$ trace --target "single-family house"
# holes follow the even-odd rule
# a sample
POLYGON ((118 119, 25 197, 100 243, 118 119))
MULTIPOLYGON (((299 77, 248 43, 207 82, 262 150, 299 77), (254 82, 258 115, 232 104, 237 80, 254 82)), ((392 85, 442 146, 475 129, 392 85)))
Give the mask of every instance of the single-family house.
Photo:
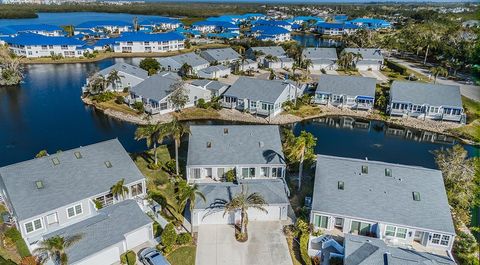
POLYGON ((234 66, 239 68, 238 69, 238 70, 247 72, 248 71, 254 71, 258 70, 258 62, 254 60, 250 59, 246 59, 242 61, 238 61, 238 66, 234 66))
MULTIPOLYGON (((126 63, 118 63, 101 70, 95 75, 102 76, 106 79, 108 79, 112 71, 116 71, 119 78, 118 80, 114 80, 114 82, 108 84, 106 90, 111 90, 119 92, 129 89, 135 86, 143 81, 148 78, 148 72, 136 66, 131 65, 126 63)), ((90 81, 90 78, 87 78, 86 85, 82 88, 85 93, 90 81)))
POLYGON ((239 60, 241 56, 236 51, 229 47, 229 48, 212 49, 208 49, 201 52, 200 55, 202 57, 212 64, 218 64, 229 65, 239 60))
POLYGON ((319 34, 326 35, 334 36, 347 35, 355 32, 360 28, 356 25, 343 22, 320 22, 316 24, 316 30, 319 34))
POLYGON ((191 183, 196 182, 219 182, 224 181, 228 172, 232 170, 237 179, 273 179, 285 177, 285 161, 281 143, 279 127, 271 125, 191 125, 190 130, 186 168, 187 181, 191 183))
POLYGON ((170 71, 179 72, 184 64, 191 66, 192 74, 196 74, 201 70, 206 68, 209 66, 209 62, 195 53, 191 52, 168 57, 164 57, 157 59, 164 70, 170 71))
POLYGON ((283 108, 282 107, 283 103, 290 101, 301 95, 301 91, 292 82, 281 80, 268 80, 256 79, 244 77, 240 77, 237 81, 229 87, 222 97, 222 105, 227 108, 237 109, 243 111, 247 111, 253 114, 257 114, 267 116, 275 116, 282 112, 283 108))
POLYGON ((346 107, 351 109, 368 110, 373 109, 375 98, 376 82, 375 78, 356 76, 325 75, 324 75, 321 75, 315 92, 314 102, 318 104, 329 105, 340 107, 346 107))
POLYGON ((433 264, 454 265, 456 264, 451 257, 422 251, 419 251, 403 246, 388 245, 381 239, 349 234, 345 234, 344 243, 344 265, 368 265, 372 264, 379 265, 383 265, 400 264, 404 265, 427 264, 433 264))
POLYGON ((145 179, 126 151, 117 139, 106 141, 57 153, 51 155, 22 162, 0 168, 0 192, 10 215, 31 252, 36 249, 40 241, 55 235, 70 235, 83 234, 82 239, 72 248, 68 250, 69 264, 77 265, 98 264, 112 264, 120 261, 119 255, 127 250, 153 240, 152 220, 144 214, 136 200, 142 202, 146 195, 145 179), (111 187, 121 180, 128 189, 124 196, 116 196, 112 194, 111 187))
POLYGON ((189 217, 191 223, 194 231, 198 231, 198 226, 206 224, 235 224, 240 222, 241 215, 239 211, 224 214, 225 210, 219 205, 218 201, 224 201, 228 202, 237 194, 241 193, 243 189, 249 193, 257 193, 261 195, 268 205, 264 206, 267 212, 261 211, 252 207, 248 208, 248 221, 284 221, 288 220, 288 209, 290 206, 284 181, 278 179, 272 180, 252 180, 241 180, 238 184, 230 182, 220 183, 202 183, 198 184, 198 189, 205 197, 205 201, 201 200, 196 200, 192 211, 189 217))
POLYGON ((256 25, 250 29, 250 34, 259 40, 266 41, 281 42, 290 41, 291 39, 291 35, 290 31, 282 27, 278 26, 256 25))
POLYGON ((118 53, 147 52, 145 53, 154 52, 163 52, 183 50, 185 37, 180 34, 175 32, 161 33, 157 33, 151 34, 139 32, 125 32, 119 38, 115 38, 114 47, 114 51, 118 53))
POLYGON ((18 56, 23 56, 28 58, 49 57, 53 55, 65 57, 82 57, 85 50, 82 45, 86 44, 78 39, 61 36, 53 37, 32 33, 20 33, 13 37, 4 37, 2 39, 13 53, 18 56))
POLYGON ((302 53, 302 56, 304 60, 306 59, 311 60, 312 63, 310 67, 311 70, 320 71, 321 69, 328 70, 335 70, 338 68, 337 63, 338 58, 337 53, 335 48, 305 48, 302 53))
MULTIPOLYGON (((172 112, 176 110, 176 106, 170 101, 170 95, 176 89, 180 89, 176 86, 183 81, 175 75, 167 72, 162 72, 162 73, 154 75, 148 78, 134 87, 130 89, 130 95, 126 97, 126 102, 131 105, 135 104, 137 102, 142 102, 146 113, 153 114, 163 114, 172 112)), ((189 99, 187 103, 184 107, 192 107, 196 105, 198 99, 202 98, 206 101, 209 101, 211 97, 210 91, 196 86, 192 86, 188 84, 184 84, 185 91, 189 99)))
POLYGON ((416 117, 422 119, 428 118, 434 120, 465 122, 466 116, 464 112, 460 90, 459 86, 423 83, 418 82, 394 81, 391 87, 389 105, 387 109, 388 113, 393 116, 401 116, 416 117))
POLYGON ((213 65, 199 71, 198 70, 197 76, 201 78, 214 79, 225 77, 231 74, 231 69, 229 66, 221 65, 213 65))
POLYGON ((55 25, 41 24, 28 24, 24 25, 11 25, 3 27, 0 28, 0 32, 4 34, 13 36, 14 35, 21 33, 32 33, 41 35, 46 36, 64 36, 65 34, 64 30, 60 27, 55 25))
POLYGON ((372 70, 381 70, 382 67, 384 62, 384 58, 380 49, 364 48, 347 48, 343 50, 345 51, 343 52, 350 52, 355 54, 359 54, 361 55, 361 59, 357 62, 355 64, 356 69, 361 71, 372 70))
POLYGON ((419 167, 358 159, 318 155, 317 159, 312 208, 310 216, 310 221, 316 229, 321 229, 327 232, 362 235, 381 239, 388 244, 410 246, 418 249, 446 253, 452 249, 455 236, 455 231, 441 171, 419 167))
POLYGON ((198 79, 194 79, 191 84, 191 85, 200 87, 204 89, 209 90, 211 93, 212 97, 218 97, 222 95, 226 90, 229 86, 230 85, 214 80, 198 79))
POLYGON ((133 24, 128 22, 113 20, 103 20, 101 21, 89 21, 78 24, 75 28, 76 33, 77 31, 90 30, 96 32, 103 32, 109 34, 119 34, 125 32, 131 32, 133 29, 133 24))
POLYGON ((278 69, 287 68, 289 69, 293 67, 294 60, 288 57, 284 50, 281 46, 268 46, 264 47, 252 47, 248 49, 246 53, 249 58, 257 60, 263 67, 274 69, 278 69))
POLYGON ((353 24, 361 28, 365 28, 371 30, 376 30, 390 28, 391 26, 390 22, 386 21, 382 19, 366 18, 358 18, 351 20, 346 22, 346 23, 353 24))
POLYGON ((468 20, 463 22, 462 21, 462 26, 466 28, 476 28, 480 27, 480 20, 468 20))

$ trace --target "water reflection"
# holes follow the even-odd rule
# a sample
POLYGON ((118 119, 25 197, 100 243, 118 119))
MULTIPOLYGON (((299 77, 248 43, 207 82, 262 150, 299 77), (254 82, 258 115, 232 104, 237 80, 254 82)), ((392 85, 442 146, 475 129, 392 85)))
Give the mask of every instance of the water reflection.
POLYGON ((306 47, 338 47, 342 45, 341 41, 337 39, 328 38, 324 38, 319 35, 311 34, 292 34, 292 39, 298 42, 301 46, 306 47))

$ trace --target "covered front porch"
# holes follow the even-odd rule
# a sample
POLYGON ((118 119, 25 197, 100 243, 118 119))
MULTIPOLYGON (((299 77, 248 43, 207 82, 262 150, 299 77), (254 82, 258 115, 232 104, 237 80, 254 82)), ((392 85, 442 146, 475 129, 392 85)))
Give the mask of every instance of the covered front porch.
POLYGON ((195 167, 191 167, 187 168, 187 180, 191 183, 206 183, 219 182, 226 181, 232 176, 237 179, 255 179, 278 178, 285 178, 285 165, 265 165, 255 166, 251 165, 239 166, 229 166, 219 166, 211 167, 207 166, 195 167))

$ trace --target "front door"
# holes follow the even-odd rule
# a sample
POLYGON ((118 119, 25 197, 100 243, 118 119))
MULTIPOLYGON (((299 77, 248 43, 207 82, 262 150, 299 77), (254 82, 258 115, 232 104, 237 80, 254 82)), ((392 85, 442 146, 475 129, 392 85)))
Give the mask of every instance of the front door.
POLYGON ((212 168, 207 168, 205 169, 206 173, 206 177, 212 178, 212 168))
POLYGON ((217 171, 217 180, 222 180, 224 177, 224 173, 225 169, 223 168, 218 168, 217 171))

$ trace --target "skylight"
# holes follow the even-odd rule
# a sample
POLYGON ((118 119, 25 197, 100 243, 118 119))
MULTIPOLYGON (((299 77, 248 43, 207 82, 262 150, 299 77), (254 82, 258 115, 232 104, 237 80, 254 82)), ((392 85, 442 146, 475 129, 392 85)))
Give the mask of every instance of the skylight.
POLYGON ((43 182, 40 180, 39 180, 35 182, 36 188, 39 189, 43 189, 44 187, 43 182))
POLYGON ((207 148, 211 148, 212 144, 211 142, 207 142, 207 148))
POLYGON ((77 151, 77 152, 74 153, 74 154, 77 159, 81 159, 82 158, 82 154, 81 153, 77 151))
POLYGON ((337 186, 338 189, 340 190, 344 190, 344 182, 342 181, 338 181, 337 186))
POLYGON ((224 134, 228 134, 229 133, 229 129, 228 128, 224 128, 224 134))
POLYGON ((364 165, 362 165, 361 170, 362 174, 368 174, 368 166, 364 165))
POLYGON ((57 157, 53 157, 55 158, 52 158, 52 163, 55 165, 59 165, 60 163, 59 159, 57 157))
POLYGON ((413 192, 413 200, 416 201, 420 201, 421 200, 420 195, 420 193, 418 192, 413 192))
POLYGON ((110 161, 106 161, 104 162, 106 167, 109 168, 113 167, 112 166, 111 162, 110 161))
POLYGON ((392 176, 392 172, 390 168, 385 168, 385 176, 390 177, 392 176))

